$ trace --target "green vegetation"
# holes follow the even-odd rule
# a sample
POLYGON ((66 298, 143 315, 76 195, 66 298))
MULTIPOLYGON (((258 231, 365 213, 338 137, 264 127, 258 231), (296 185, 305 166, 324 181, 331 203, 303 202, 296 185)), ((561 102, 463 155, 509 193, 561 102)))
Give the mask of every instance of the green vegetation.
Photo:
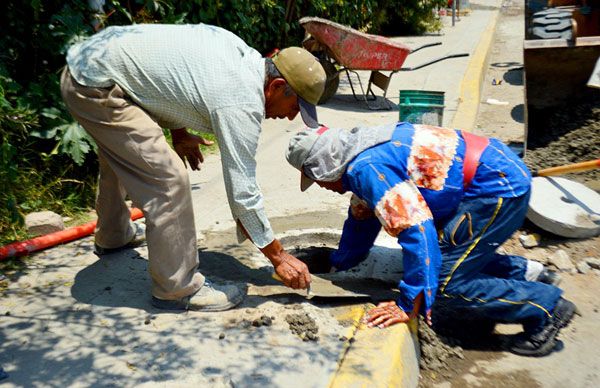
POLYGON ((432 9, 446 3, 442 0, 414 0, 399 2, 388 0, 187 0, 106 0, 102 13, 90 9, 88 0, 4 0, 0 23, 0 245, 27 237, 22 227, 24 214, 32 211, 46 209, 72 216, 89 209, 93 203, 97 170, 94 142, 78 124, 72 120, 61 100, 59 89, 59 79, 67 48, 72 44, 94 33, 95 28, 135 23, 208 23, 228 28, 265 55, 275 48, 301 43, 303 32, 297 21, 301 16, 319 16, 375 33, 421 32, 433 26, 432 9))

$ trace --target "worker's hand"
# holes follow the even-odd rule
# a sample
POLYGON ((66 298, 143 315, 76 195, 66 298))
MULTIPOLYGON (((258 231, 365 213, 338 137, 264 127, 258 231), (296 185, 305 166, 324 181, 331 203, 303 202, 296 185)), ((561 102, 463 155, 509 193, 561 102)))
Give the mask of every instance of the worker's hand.
POLYGON ((310 285, 311 277, 308 268, 305 263, 285 251, 283 251, 280 256, 281 260, 278 264, 274 264, 275 271, 282 280, 285 285, 294 289, 306 289, 310 285))
POLYGON ((367 312, 364 321, 368 327, 373 328, 373 327, 384 328, 399 323, 405 323, 410 320, 410 316, 397 305, 395 301, 380 302, 378 305, 367 312))
POLYGON ((200 170, 200 163, 204 162, 204 158, 200 150, 199 145, 211 145, 215 142, 202 138, 204 137, 189 134, 186 129, 178 129, 174 130, 171 130, 173 145, 176 152, 183 161, 187 168, 186 159, 193 171, 194 170, 200 170))
POLYGON ((269 244, 259 250, 270 260, 274 267, 275 271, 279 276, 285 285, 294 289, 306 289, 310 285, 311 277, 307 265, 284 250, 279 240, 275 239, 269 244))
MULTIPOLYGON (((382 302, 367 312, 364 320, 368 327, 375 327, 384 328, 399 323, 405 323, 418 316, 421 306, 423 298, 423 293, 420 293, 414 301, 414 306, 412 312, 408 314, 397 305, 395 301, 382 302)), ((425 319, 426 323, 430 326, 432 325, 430 309, 426 314, 425 319)))
MULTIPOLYGON (((412 313, 410 314, 410 318, 412 319, 417 317, 421 309, 421 305, 424 297, 424 295, 422 291, 415 299, 414 301, 414 305, 412 313)), ((425 321, 429 327, 432 325, 431 314, 431 309, 426 312, 425 319, 425 321)))

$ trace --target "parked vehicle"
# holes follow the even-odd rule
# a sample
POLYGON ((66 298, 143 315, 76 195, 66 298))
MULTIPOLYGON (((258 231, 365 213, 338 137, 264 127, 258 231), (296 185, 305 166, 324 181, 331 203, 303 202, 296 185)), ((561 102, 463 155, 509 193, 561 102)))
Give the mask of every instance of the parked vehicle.
POLYGON ((528 0, 526 4, 525 23, 524 59, 526 115, 526 130, 529 137, 534 129, 534 120, 545 110, 560 106, 573 99, 582 98, 592 92, 586 84, 600 55, 600 0, 528 0))

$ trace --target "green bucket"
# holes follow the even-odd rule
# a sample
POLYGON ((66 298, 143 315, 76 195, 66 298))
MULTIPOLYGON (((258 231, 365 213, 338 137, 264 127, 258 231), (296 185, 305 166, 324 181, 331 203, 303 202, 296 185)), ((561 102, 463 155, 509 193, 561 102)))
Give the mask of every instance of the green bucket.
POLYGON ((442 126, 443 121, 444 101, 444 92, 436 91, 408 90, 400 90, 399 95, 399 117, 401 121, 417 124, 424 124, 438 126, 442 126))

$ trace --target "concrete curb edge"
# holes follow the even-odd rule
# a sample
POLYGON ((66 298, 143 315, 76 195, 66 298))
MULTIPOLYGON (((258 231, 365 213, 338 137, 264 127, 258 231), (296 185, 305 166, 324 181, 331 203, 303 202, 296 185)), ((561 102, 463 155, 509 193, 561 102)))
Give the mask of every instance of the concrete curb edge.
POLYGON ((419 379, 419 354, 417 334, 417 323, 415 319, 406 325, 395 325, 383 330, 367 328, 362 322, 365 312, 374 305, 365 305, 352 309, 349 317, 337 317, 345 319, 351 319, 353 323, 346 336, 347 339, 342 353, 338 361, 338 368, 332 376, 328 387, 333 388, 364 387, 372 386, 381 387, 416 387, 419 379))
POLYGON ((457 110, 454 116, 451 124, 451 128, 463 129, 470 131, 474 130, 480 102, 482 85, 485 75, 491 47, 500 13, 500 10, 495 12, 482 35, 480 40, 470 60, 461 83, 459 99, 457 110))

